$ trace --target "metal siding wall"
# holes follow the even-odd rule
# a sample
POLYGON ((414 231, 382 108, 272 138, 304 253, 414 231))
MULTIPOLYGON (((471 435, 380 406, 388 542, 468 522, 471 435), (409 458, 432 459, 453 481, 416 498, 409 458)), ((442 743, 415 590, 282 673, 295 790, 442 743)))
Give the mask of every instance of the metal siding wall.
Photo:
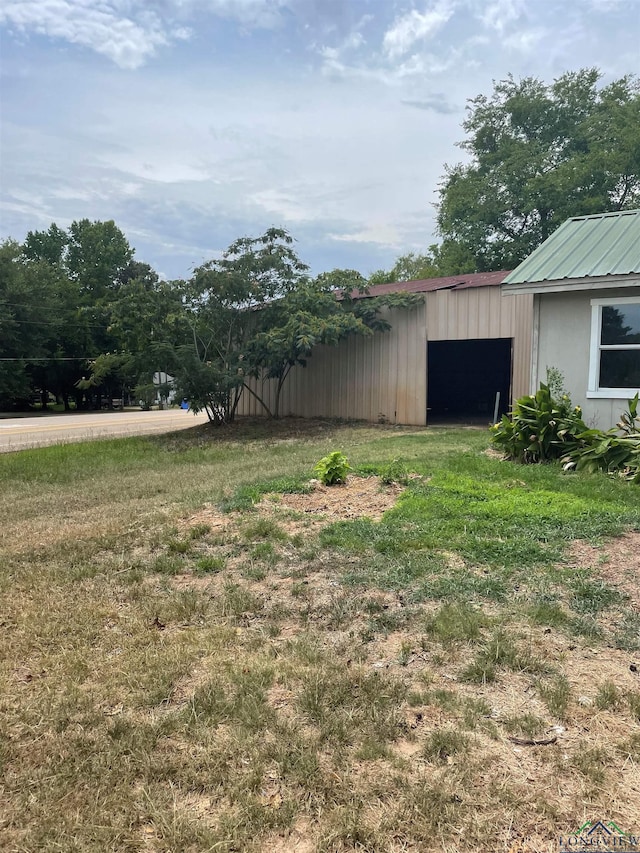
MULTIPOLYGON (((427 340, 454 340, 496 338, 514 338, 512 390, 514 399, 529 392, 532 330, 532 296, 523 294, 501 296, 499 287, 493 286, 456 291, 444 290, 425 293, 425 304, 409 311, 393 311, 390 315, 392 330, 367 337, 350 337, 336 347, 316 347, 305 368, 294 366, 285 384, 281 397, 281 415, 315 416, 353 418, 376 421, 382 416, 391 422, 419 425, 426 422, 427 398, 427 340)), ((264 412, 255 399, 245 391, 239 407, 239 415, 260 415, 264 412)), ((275 384, 273 380, 253 380, 253 387, 273 404, 275 384)))
MULTIPOLYGON (((426 419, 426 342, 424 305, 409 311, 394 311, 390 313, 391 331, 366 337, 349 337, 337 347, 316 347, 305 368, 294 366, 285 384, 281 397, 281 415, 289 415, 354 418, 377 421, 382 414, 389 422, 424 424, 426 419)), ((272 405, 274 398, 275 380, 251 380, 251 386, 272 405)), ((238 410, 239 415, 259 415, 263 413, 257 401, 245 391, 238 410)))

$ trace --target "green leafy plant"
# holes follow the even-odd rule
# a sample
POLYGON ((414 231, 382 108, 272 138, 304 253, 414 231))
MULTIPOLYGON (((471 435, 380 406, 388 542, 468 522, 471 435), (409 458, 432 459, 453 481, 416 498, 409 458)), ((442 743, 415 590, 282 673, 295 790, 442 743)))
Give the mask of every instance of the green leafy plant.
POLYGON ((341 484, 345 483, 349 471, 352 470, 348 463, 347 457, 341 451, 334 451, 318 461, 313 470, 323 484, 329 486, 341 484))
POLYGON ((536 463, 560 458, 582 445, 582 436, 590 432, 582 419, 582 412, 579 406, 572 406, 569 396, 565 394, 559 399, 554 398, 548 385, 542 383, 534 396, 525 396, 516 401, 511 417, 504 415, 501 421, 492 427, 492 442, 504 452, 507 458, 524 463, 536 463))
POLYGON ((385 485, 391 485, 395 483, 406 486, 409 481, 409 473, 406 465, 400 460, 394 459, 382 468, 380 475, 381 482, 385 485))
POLYGON ((598 430, 589 430, 582 434, 580 444, 568 450, 562 461, 566 470, 573 468, 591 473, 598 471, 604 471, 611 474, 618 474, 629 481, 640 482, 640 419, 638 415, 639 395, 637 392, 633 399, 628 401, 628 409, 622 415, 616 427, 605 432, 598 430))

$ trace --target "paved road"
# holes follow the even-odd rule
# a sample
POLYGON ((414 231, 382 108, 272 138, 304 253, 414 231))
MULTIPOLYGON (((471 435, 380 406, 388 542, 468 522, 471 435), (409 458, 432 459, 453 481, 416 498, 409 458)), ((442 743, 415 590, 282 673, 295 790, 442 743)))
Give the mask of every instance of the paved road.
POLYGON ((178 409, 172 409, 167 411, 139 411, 83 413, 4 419, 0 420, 0 452, 11 451, 58 443, 64 443, 122 436, 168 432, 188 428, 207 421, 206 413, 195 415, 191 412, 178 409))

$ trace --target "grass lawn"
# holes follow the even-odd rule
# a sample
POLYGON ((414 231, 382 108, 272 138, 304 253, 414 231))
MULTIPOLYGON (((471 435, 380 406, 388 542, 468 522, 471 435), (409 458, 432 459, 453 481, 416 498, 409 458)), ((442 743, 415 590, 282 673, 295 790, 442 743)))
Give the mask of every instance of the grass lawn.
POLYGON ((276 424, 250 423, 218 430, 202 427, 170 436, 67 445, 0 455, 0 846, 6 853, 135 851, 311 853, 424 851, 557 851, 559 839, 600 818, 640 836, 640 487, 597 475, 564 474, 557 466, 523 467, 499 461, 482 429, 418 429, 286 420, 276 424), (336 448, 345 451, 354 469, 346 485, 323 490, 309 483, 315 461, 336 448))

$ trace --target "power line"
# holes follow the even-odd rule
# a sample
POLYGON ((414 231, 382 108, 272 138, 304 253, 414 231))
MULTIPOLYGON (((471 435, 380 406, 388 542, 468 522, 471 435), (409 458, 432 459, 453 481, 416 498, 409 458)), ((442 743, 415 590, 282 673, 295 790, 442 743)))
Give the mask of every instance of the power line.
POLYGON ((34 362, 63 361, 91 361, 96 360, 99 356, 92 357, 80 356, 78 357, 0 357, 0 362, 34 362))
POLYGON ((63 318, 59 322, 51 321, 23 320, 9 318, 6 323, 23 324, 28 324, 45 325, 58 326, 66 322, 68 322, 83 329, 90 328, 105 329, 107 324, 103 325, 82 323, 81 317, 73 321, 68 321, 63 318))

